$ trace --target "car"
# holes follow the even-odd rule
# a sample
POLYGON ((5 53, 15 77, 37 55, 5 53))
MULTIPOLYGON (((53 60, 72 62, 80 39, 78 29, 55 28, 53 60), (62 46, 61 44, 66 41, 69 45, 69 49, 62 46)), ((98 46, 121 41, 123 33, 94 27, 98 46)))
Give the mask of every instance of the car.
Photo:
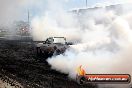
POLYGON ((37 57, 38 56, 46 58, 58 55, 63 54, 66 50, 67 49, 70 47, 68 46, 73 44, 70 42, 66 42, 66 38, 64 37, 50 37, 46 39, 47 40, 36 44, 37 57))

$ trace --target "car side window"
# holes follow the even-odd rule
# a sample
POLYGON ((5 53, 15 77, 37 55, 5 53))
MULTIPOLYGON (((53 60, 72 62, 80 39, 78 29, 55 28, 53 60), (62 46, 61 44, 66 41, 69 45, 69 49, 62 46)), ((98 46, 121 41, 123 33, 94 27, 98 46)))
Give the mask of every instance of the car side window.
POLYGON ((49 44, 53 43, 54 39, 53 41, 53 38, 49 38, 45 41, 49 44))

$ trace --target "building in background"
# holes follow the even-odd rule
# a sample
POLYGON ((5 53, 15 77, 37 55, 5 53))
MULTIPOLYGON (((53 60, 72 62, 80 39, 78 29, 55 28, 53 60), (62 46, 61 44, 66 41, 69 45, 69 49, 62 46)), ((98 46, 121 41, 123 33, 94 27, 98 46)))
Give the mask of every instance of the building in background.
POLYGON ((16 21, 15 24, 16 35, 27 36, 31 35, 30 34, 30 27, 29 22, 21 21, 16 21))

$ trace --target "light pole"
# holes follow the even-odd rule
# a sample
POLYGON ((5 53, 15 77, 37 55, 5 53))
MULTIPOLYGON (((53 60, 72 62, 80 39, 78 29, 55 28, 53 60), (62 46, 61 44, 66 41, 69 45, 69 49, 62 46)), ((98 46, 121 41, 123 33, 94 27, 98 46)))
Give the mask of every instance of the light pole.
POLYGON ((30 23, 29 20, 30 22, 30 17, 29 14, 30 16, 29 10, 28 8, 28 28, 30 23))
POLYGON ((86 1, 86 9, 87 7, 87 0, 86 1))

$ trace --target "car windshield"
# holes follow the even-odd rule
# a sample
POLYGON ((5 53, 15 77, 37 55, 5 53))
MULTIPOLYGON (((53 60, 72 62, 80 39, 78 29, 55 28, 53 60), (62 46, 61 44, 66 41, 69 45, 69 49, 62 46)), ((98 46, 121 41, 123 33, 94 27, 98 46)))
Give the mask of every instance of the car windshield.
POLYGON ((65 39, 63 38, 54 38, 54 43, 58 43, 65 44, 65 39))

